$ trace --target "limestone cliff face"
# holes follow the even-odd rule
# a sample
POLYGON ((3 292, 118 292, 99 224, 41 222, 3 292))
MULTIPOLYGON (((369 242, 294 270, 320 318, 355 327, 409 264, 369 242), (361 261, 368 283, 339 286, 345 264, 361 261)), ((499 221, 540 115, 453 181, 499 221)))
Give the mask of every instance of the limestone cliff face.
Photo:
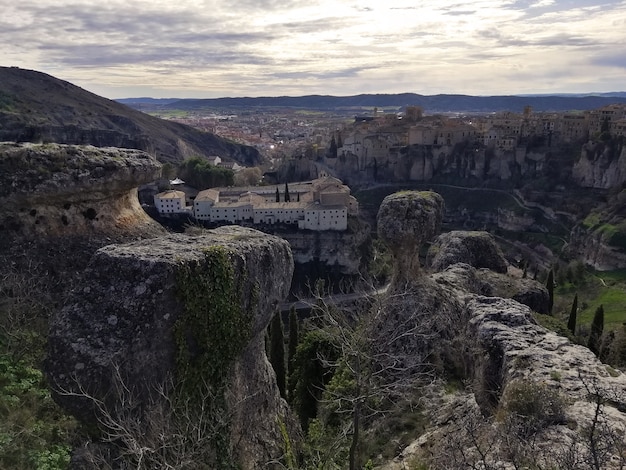
POLYGON ((93 233, 122 233, 159 232, 157 224, 151 220, 139 205, 137 198, 137 186, 155 180, 160 174, 160 164, 152 157, 142 151, 125 149, 50 144, 2 143, 0 147, 0 230, 27 236, 40 235, 73 235, 93 233))
POLYGON ((626 146, 617 142, 607 144, 600 142, 589 142, 583 146, 580 157, 574 166, 572 172, 572 176, 577 183, 584 187, 609 189, 612 188, 618 188, 626 182, 626 146))
POLYGON ((607 271, 617 269, 623 269, 626 265, 626 247, 622 244, 617 246, 610 243, 610 236, 600 230, 586 230, 582 227, 578 227, 571 233, 570 251, 580 258, 588 265, 599 271, 607 271))
POLYGON ((371 181, 400 182, 409 181, 440 181, 453 180, 482 181, 486 180, 505 181, 523 178, 530 179, 544 174, 547 154, 522 148, 511 150, 493 149, 467 144, 460 144, 455 146, 439 145, 413 145, 391 150, 388 155, 381 157, 359 157, 350 153, 341 154, 336 158, 326 158, 323 162, 340 178, 350 184, 356 184, 371 181))
POLYGON ((222 227, 197 236, 175 235, 105 247, 95 254, 78 286, 70 295, 65 308, 52 318, 46 371, 58 402, 84 422, 95 424, 93 401, 75 396, 82 388, 114 408, 116 403, 107 401, 115 370, 144 407, 136 419, 150 421, 149 411, 158 397, 156 391, 161 388, 172 394, 182 384, 215 380, 215 364, 222 364, 225 381, 223 419, 229 423, 226 427, 228 451, 243 469, 265 468, 266 463, 283 455, 283 438, 280 431, 279 419, 290 425, 285 402, 280 398, 273 372, 264 352, 264 333, 278 302, 288 294, 293 268, 293 260, 287 241, 242 227, 222 227))

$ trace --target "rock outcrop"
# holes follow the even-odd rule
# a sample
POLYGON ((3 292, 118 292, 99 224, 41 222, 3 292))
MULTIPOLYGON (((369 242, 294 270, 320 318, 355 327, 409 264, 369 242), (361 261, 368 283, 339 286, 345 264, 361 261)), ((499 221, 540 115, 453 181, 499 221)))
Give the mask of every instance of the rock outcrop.
MULTIPOLYGON (((600 466, 591 468, 619 468, 626 429, 626 375, 601 363, 590 350, 537 324, 529 307, 541 311, 547 307, 547 291, 536 282, 525 279, 514 279, 480 266, 486 264, 502 271, 506 268, 493 246, 491 237, 475 234, 453 235, 441 237, 431 258, 443 271, 430 275, 414 270, 414 276, 400 289, 392 285, 377 317, 377 341, 386 344, 385 357, 418 358, 436 370, 448 372, 472 385, 464 392, 431 395, 427 409, 434 427, 406 450, 401 459, 417 455, 435 469, 490 468, 517 468, 534 463, 552 468, 589 468, 575 466, 567 459, 573 456, 581 461, 597 458, 600 466), (600 435, 606 440, 600 457, 597 443, 600 435), (489 253, 487 263, 482 259, 484 250, 489 253), (468 261, 478 265, 479 269, 469 265, 468 261)), ((397 197, 388 199, 384 214, 403 214, 407 201, 397 197)), ((432 227, 438 224, 436 212, 421 211, 421 226, 432 227)), ((410 259, 411 253, 396 248, 392 254, 410 259)), ((408 233, 402 221, 396 221, 396 231, 401 234, 408 233)), ((401 468, 402 459, 383 467, 390 470, 401 468)), ((403 236, 383 238, 392 243, 405 243, 403 236)), ((413 226, 415 215, 410 212, 407 226, 413 226)), ((404 247, 419 249, 419 243, 409 242, 404 247)), ((403 263, 396 263, 395 269, 403 269, 403 263)), ((395 272, 395 279, 403 274, 395 272)))
POLYGON ((506 273, 508 265, 500 249, 491 235, 486 232, 451 231, 441 235, 434 241, 428 251, 427 264, 436 271, 440 271, 453 264, 460 263, 466 263, 477 268, 486 268, 499 273, 506 273))
POLYGON ((0 230, 23 236, 86 235, 92 233, 156 234, 161 231, 160 227, 145 213, 138 203, 137 190, 139 185, 152 181, 159 177, 161 165, 147 153, 137 150, 53 144, 1 143, 0 150, 0 230))
POLYGON ((387 196, 383 201, 380 207, 377 218, 378 236, 391 250, 394 262, 394 280, 391 285, 399 284, 420 275, 419 249, 422 244, 436 235, 440 231, 444 207, 443 198, 437 193, 426 191, 422 192, 406 191, 387 196))
POLYGON ((196 236, 175 235, 104 247, 95 254, 79 285, 71 294, 64 309, 52 318, 46 371, 57 401, 84 422, 96 425, 102 411, 83 392, 102 401, 112 414, 120 402, 119 396, 109 403, 111 383, 119 379, 143 406, 137 417, 149 430, 150 412, 158 401, 158 389, 184 400, 198 400, 199 395, 212 397, 205 405, 206 419, 227 422, 218 432, 228 435, 226 449, 216 447, 212 456, 217 459, 229 455, 244 469, 260 468, 283 453, 279 420, 289 423, 285 402, 280 397, 273 372, 264 352, 264 333, 278 302, 287 295, 293 270, 293 260, 287 241, 250 229, 224 227, 196 236))
POLYGON ((575 164, 572 170, 572 176, 575 182, 584 187, 608 189, 621 187, 626 181, 626 146, 612 141, 608 143, 590 141, 582 147, 580 158, 575 164))

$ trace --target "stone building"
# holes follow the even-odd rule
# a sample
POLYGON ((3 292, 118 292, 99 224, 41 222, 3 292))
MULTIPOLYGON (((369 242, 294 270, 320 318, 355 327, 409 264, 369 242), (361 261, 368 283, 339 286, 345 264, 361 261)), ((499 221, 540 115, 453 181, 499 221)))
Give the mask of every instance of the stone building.
POLYGON ((351 196, 349 187, 336 178, 325 176, 312 181, 295 183, 286 187, 282 185, 247 187, 212 188, 199 192, 193 203, 193 215, 197 220, 215 222, 261 224, 271 225, 276 224, 294 225, 300 229, 315 230, 347 230, 348 215, 358 215, 358 204, 355 198, 351 196), (285 196, 288 190, 289 197, 285 196))

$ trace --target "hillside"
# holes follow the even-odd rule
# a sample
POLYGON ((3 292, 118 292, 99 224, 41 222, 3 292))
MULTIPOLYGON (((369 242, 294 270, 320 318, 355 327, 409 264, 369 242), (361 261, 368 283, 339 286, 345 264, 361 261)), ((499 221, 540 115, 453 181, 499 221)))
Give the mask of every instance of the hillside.
POLYGON ((143 150, 155 155, 161 162, 177 162, 194 155, 206 156, 217 155, 226 160, 233 160, 249 166, 256 163, 262 158, 256 149, 231 142, 212 134, 200 131, 184 125, 159 119, 89 92, 70 83, 40 72, 10 67, 0 67, 0 141, 53 142, 71 144, 89 144, 99 147, 122 147, 143 150))
POLYGON ((445 112, 462 112, 481 113, 503 111, 520 111, 529 104, 537 112, 552 111, 585 110, 595 109, 613 103, 626 103, 626 97, 622 92, 604 95, 572 95, 514 96, 473 96, 456 94, 424 95, 412 93, 400 94, 364 94, 352 96, 342 96, 313 95, 297 97, 282 96, 278 97, 249 97, 208 99, 154 100, 143 98, 129 98, 118 101, 140 109, 165 109, 196 110, 210 107, 217 108, 254 108, 258 107, 289 108, 354 111, 363 108, 380 108, 395 107, 399 109, 408 106, 422 106, 428 113, 445 112))

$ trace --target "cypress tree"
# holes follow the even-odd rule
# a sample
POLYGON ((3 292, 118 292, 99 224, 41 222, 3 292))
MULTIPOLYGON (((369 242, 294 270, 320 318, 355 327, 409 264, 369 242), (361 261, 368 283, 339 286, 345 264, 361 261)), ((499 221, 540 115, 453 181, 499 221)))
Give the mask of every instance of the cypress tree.
POLYGON ((294 377, 292 373, 295 367, 294 362, 299 339, 299 331, 297 315, 295 306, 292 306, 289 314, 289 330, 288 353, 288 358, 287 362, 288 366, 288 394, 291 401, 294 393, 295 385, 294 377))
POLYGON ((575 335, 576 323, 577 313, 577 309, 578 297, 576 292, 573 302, 571 310, 569 317, 567 326, 573 335, 575 335))
POLYGON ((290 196, 289 192, 288 185, 289 184, 285 183, 285 189, 284 202, 290 202, 290 196))
POLYGON ((588 345, 591 350, 595 353, 599 352, 600 340, 603 333, 604 321, 604 311, 602 303, 596 310, 591 324, 589 341, 588 345))
POLYGON ((280 195, 278 187, 276 189, 276 194, 275 196, 276 202, 280 202, 280 195))
POLYGON ((277 384, 282 398, 286 398, 286 380, 285 359, 283 326, 280 312, 278 311, 273 317, 270 328, 270 356, 269 360, 273 367, 276 374, 277 384))
POLYGON ((553 269, 550 269, 547 279, 546 284, 546 289, 547 287, 549 297, 548 302, 548 312, 551 316, 552 314, 553 307, 554 301, 554 273, 553 269))
POLYGON ((599 354, 600 346, 600 340, 603 332, 604 320, 604 312, 603 305, 600 305, 596 310, 591 326, 591 329, 588 343, 588 347, 596 356, 599 354))

